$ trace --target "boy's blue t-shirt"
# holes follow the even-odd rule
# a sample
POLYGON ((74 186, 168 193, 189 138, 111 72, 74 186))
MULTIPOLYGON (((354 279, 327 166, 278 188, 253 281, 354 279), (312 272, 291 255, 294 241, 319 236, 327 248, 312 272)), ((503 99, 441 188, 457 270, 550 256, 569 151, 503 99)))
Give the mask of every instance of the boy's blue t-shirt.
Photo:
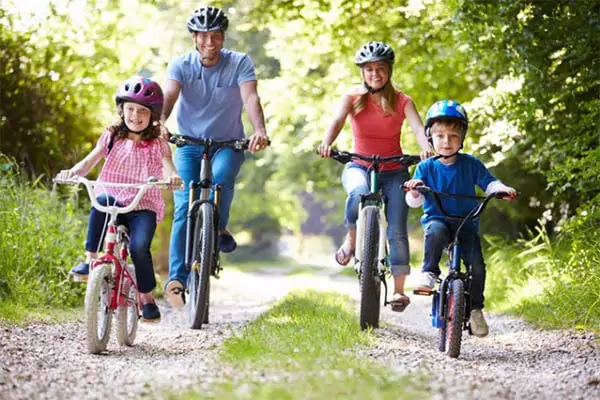
MULTIPOLYGON (((458 153, 456 161, 450 165, 446 165, 436 159, 431 158, 423 161, 418 164, 412 179, 421 179, 425 185, 438 192, 466 195, 475 195, 475 185, 479 186, 484 191, 490 183, 496 179, 478 158, 467 154, 458 153)), ((477 205, 477 200, 473 199, 457 198, 441 196, 440 199, 447 214, 465 216, 477 205)), ((423 207, 424 213, 420 221, 424 224, 433 219, 446 219, 436 205, 431 194, 426 193, 423 207)))
POLYGON ((250 81, 256 81, 254 66, 249 56, 243 53, 222 49, 218 63, 211 67, 204 67, 200 62, 198 54, 195 50, 171 61, 168 66, 166 77, 179 82, 183 86, 177 103, 177 117, 178 129, 181 134, 202 139, 228 140, 241 139, 245 137, 241 116, 243 104, 240 89, 242 83, 250 81))

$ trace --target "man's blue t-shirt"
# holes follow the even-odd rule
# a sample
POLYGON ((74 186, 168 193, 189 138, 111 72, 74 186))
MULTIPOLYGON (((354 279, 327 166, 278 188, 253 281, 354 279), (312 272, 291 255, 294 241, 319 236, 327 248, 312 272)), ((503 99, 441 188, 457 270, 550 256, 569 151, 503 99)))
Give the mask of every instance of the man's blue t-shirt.
POLYGON ((177 103, 177 117, 178 129, 181 134, 197 138, 205 139, 226 140, 240 139, 245 137, 241 117, 243 104, 240 89, 242 83, 250 81, 257 81, 252 61, 248 55, 228 50, 221 49, 219 62, 211 67, 204 67, 200 62, 198 54, 195 50, 171 61, 167 68, 167 78, 177 81, 183 86, 177 103))
MULTIPOLYGON (((421 180, 434 191, 462 195, 475 195, 475 185, 479 186, 484 191, 491 182, 496 180, 480 160, 468 154, 458 153, 456 161, 450 165, 446 165, 436 159, 430 158, 419 163, 412 178, 421 180)), ((461 216, 465 216, 478 204, 475 199, 458 198, 441 196, 442 205, 447 214, 461 216)), ((424 214, 420 220, 424 224, 433 219, 445 219, 444 215, 438 209, 431 194, 425 193, 424 214)))

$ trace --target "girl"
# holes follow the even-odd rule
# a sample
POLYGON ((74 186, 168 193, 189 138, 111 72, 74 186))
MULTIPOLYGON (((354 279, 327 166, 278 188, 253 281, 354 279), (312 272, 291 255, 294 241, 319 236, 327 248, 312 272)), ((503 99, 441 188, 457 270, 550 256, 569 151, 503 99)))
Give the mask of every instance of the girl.
MULTIPOLYGON (((106 127, 96 146, 84 159, 68 170, 63 170, 57 175, 57 179, 68 179, 75 175, 84 176, 105 156, 106 160, 97 180, 114 183, 145 183, 151 176, 158 177, 163 176, 174 185, 181 185, 182 181, 175 169, 169 144, 161 136, 160 119, 163 103, 163 94, 159 85, 153 80, 142 77, 132 77, 119 87, 115 99, 120 119, 117 123, 106 127)), ((163 219, 165 204, 159 189, 150 189, 144 195, 136 209, 130 213, 119 215, 119 221, 128 227, 131 236, 130 251, 135 268, 139 291, 142 299, 142 319, 149 322, 160 321, 160 312, 151 293, 156 283, 150 248, 157 222, 163 219)), ((71 269, 71 273, 82 280, 87 280, 90 265, 103 241, 103 235, 107 220, 106 215, 92 208, 89 220, 85 261, 71 269)), ((126 190, 107 187, 97 194, 100 204, 115 203, 125 206, 133 200, 137 190, 126 190)))
MULTIPOLYGON (((427 158, 433 154, 425 137, 422 122, 410 97, 395 89, 391 81, 392 71, 395 55, 391 47, 381 42, 369 42, 361 47, 356 53, 355 62, 361 69, 363 83, 342 98, 341 104, 317 151, 323 157, 330 157, 333 144, 349 116, 353 134, 354 152, 366 155, 392 156, 402 154, 400 138, 402 123, 407 119, 422 148, 421 158, 427 158)), ((388 162, 383 164, 379 181, 388 200, 386 217, 388 221, 387 235, 390 246, 390 254, 389 261, 394 279, 394 294, 391 302, 393 311, 403 311, 410 302, 404 291, 405 278, 410 273, 407 228, 407 208, 401 188, 403 183, 410 178, 407 169, 398 163, 388 162)), ((334 256, 339 265, 347 265, 353 257, 356 244, 356 225, 360 195, 369 193, 368 163, 359 161, 347 163, 342 176, 342 183, 347 194, 345 213, 345 225, 348 231, 344 242, 334 256)))

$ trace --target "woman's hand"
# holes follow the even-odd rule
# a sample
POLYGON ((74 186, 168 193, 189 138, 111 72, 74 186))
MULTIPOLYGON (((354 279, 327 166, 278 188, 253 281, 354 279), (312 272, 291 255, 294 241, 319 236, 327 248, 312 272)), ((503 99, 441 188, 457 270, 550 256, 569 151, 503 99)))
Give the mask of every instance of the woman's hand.
POLYGON ((324 143, 321 143, 317 148, 317 153, 322 157, 328 158, 331 157, 332 146, 324 143))
POLYGON ((435 154, 435 153, 430 147, 429 149, 421 151, 420 156, 421 160, 424 160, 434 156, 435 154))
POLYGON ((181 177, 178 175, 176 174, 169 176, 168 180, 171 185, 180 187, 183 185, 183 181, 181 177))

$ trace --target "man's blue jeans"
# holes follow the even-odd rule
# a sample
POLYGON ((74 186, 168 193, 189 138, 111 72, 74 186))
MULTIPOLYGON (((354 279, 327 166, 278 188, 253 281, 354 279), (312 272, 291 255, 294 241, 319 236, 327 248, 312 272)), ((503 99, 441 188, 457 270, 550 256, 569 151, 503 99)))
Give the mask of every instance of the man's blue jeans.
MULTIPOLYGON (((128 228, 130 240, 130 255, 135 267, 138 289, 140 293, 150 293, 156 286, 156 282, 151 252, 151 244, 157 225, 155 212, 148 210, 137 210, 128 213, 118 215, 117 220, 117 225, 124 225, 128 228)), ((105 227, 108 222, 108 218, 106 214, 97 210, 92 207, 89 219, 87 240, 85 246, 87 251, 94 253, 102 251, 103 242, 106 231, 105 227)), ((115 204, 115 199, 111 196, 103 195, 98 197, 98 202, 102 205, 115 204)))
MULTIPOLYGON (((201 163, 204 146, 192 145, 186 145, 176 150, 174 157, 174 163, 179 174, 184 182, 185 188, 174 192, 174 214, 171 234, 169 258, 169 280, 179 280, 185 287, 188 274, 185 270, 185 242, 186 238, 187 214, 189 204, 189 181, 199 181, 201 163)), ((219 223, 218 228, 221 230, 226 228, 229 218, 229 212, 233 200, 235 180, 245 159, 244 151, 235 151, 229 148, 220 148, 211 151, 209 155, 212 164, 213 184, 222 186, 220 197, 219 216, 219 223)))
MULTIPOLYGON (((459 234, 459 242, 461 246, 461 257, 466 266, 471 266, 472 279, 471 284, 471 305, 472 309, 482 309, 484 306, 484 295, 486 271, 482 253, 480 238, 476 227, 473 223, 464 225, 459 234)), ((422 270, 424 272, 432 272, 439 276, 440 273, 439 263, 443 252, 453 238, 461 221, 453 222, 438 220, 434 219, 427 222, 424 227, 425 238, 424 245, 424 264, 422 270)))
MULTIPOLYGON (((379 173, 379 185, 387 199, 386 215, 388 224, 387 235, 390 250, 389 259, 392 275, 406 275, 410 273, 410 256, 407 229, 407 221, 408 207, 404 199, 404 193, 401 185, 411 177, 405 169, 396 170, 379 173)), ((358 217, 361 194, 368 194, 370 190, 370 176, 367 168, 354 163, 347 163, 342 175, 342 183, 348 196, 346 201, 345 214, 345 226, 349 229, 355 229, 358 217)))

